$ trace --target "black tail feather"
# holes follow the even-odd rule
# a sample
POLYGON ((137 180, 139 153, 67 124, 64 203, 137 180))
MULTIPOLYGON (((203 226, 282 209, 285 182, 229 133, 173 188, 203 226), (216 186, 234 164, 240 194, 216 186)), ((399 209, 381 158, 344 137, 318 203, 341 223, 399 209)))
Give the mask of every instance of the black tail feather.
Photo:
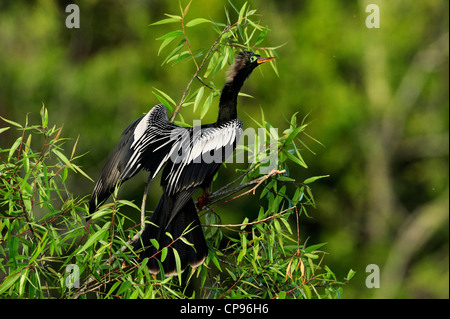
POLYGON ((171 221, 167 224, 172 204, 170 198, 163 196, 160 200, 150 220, 151 224, 147 224, 141 236, 141 240, 134 247, 135 250, 141 249, 144 244, 144 251, 139 254, 140 259, 149 258, 147 265, 150 271, 155 274, 160 272, 160 267, 158 261, 161 261, 161 251, 164 247, 168 247, 167 254, 162 264, 166 276, 175 275, 177 271, 175 255, 172 249, 176 250, 180 258, 181 271, 184 271, 188 265, 195 267, 201 264, 208 254, 208 250, 206 242, 193 200, 189 199, 186 203, 171 221), (159 250, 149 240, 155 238, 159 245, 159 250), (180 239, 181 236, 191 244, 192 246, 180 239), (168 232, 172 237, 166 236, 168 232))

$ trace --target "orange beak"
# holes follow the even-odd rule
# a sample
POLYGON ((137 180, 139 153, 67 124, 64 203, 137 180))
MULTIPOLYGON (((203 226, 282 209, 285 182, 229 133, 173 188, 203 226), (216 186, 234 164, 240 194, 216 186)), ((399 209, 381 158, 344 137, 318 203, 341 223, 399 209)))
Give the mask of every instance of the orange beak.
POLYGON ((276 58, 274 57, 267 57, 265 58, 259 58, 257 59, 257 63, 260 64, 270 61, 274 60, 276 58))

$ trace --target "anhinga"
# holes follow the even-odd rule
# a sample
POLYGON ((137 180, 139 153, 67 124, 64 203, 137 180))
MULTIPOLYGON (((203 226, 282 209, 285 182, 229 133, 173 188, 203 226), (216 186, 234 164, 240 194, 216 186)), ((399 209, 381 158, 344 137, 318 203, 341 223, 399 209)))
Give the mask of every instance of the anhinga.
POLYGON ((163 194, 141 236, 141 240, 135 244, 134 249, 145 248, 139 256, 141 260, 149 256, 147 265, 152 273, 159 273, 160 254, 163 247, 168 247, 166 257, 162 263, 165 275, 172 275, 177 272, 175 255, 172 248, 177 251, 182 271, 189 265, 195 267, 201 264, 208 254, 208 249, 192 197, 199 188, 207 189, 211 183, 214 176, 227 157, 232 153, 241 134, 243 125, 237 117, 237 96, 245 80, 258 65, 274 59, 274 57, 262 58, 258 55, 248 51, 241 51, 236 57, 234 64, 230 68, 226 82, 221 92, 218 116, 216 123, 192 127, 182 127, 169 122, 165 106, 160 104, 155 106, 145 115, 138 119, 126 128, 119 143, 105 165, 95 185, 89 204, 91 214, 108 198, 118 184, 130 179, 142 169, 147 170, 153 179, 164 166, 161 179, 163 194), (156 239, 158 248, 153 245, 149 239, 156 239), (182 235, 191 245, 179 239, 182 235))

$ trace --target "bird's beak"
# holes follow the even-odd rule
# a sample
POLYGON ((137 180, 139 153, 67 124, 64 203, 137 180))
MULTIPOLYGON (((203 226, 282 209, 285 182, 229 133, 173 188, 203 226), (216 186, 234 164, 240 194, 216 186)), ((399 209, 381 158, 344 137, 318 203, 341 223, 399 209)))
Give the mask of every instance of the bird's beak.
POLYGON ((270 61, 274 60, 276 58, 274 57, 267 57, 265 58, 259 58, 257 59, 257 63, 260 64, 270 61))

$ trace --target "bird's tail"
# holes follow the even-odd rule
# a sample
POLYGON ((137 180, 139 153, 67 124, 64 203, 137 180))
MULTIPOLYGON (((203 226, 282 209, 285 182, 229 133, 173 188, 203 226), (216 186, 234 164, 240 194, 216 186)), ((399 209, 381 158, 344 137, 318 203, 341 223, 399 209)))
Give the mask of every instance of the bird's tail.
POLYGON ((174 249, 179 257, 181 271, 184 271, 188 265, 195 268, 203 262, 208 254, 208 250, 206 242, 193 200, 191 199, 186 203, 171 221, 167 224, 172 206, 170 199, 164 196, 162 196, 150 220, 151 224, 147 224, 141 236, 141 240, 135 244, 134 250, 144 249, 139 255, 140 259, 149 258, 147 265, 151 273, 155 274, 160 272, 160 262, 164 270, 165 275, 169 276, 177 274, 177 264, 174 249), (167 253, 163 261, 161 261, 163 247, 167 247, 167 253), (154 245, 150 240, 155 239, 158 244, 154 245))

